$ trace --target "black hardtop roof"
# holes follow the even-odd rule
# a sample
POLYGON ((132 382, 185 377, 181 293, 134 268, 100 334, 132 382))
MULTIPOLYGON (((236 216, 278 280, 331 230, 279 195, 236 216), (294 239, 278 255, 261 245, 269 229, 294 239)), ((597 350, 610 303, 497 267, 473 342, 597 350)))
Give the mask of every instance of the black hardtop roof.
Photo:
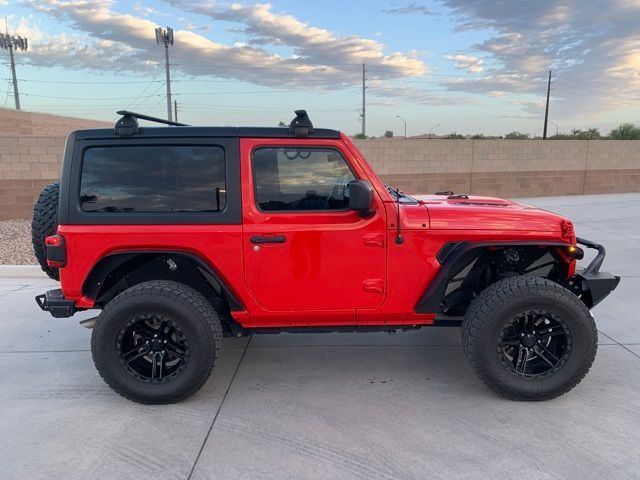
MULTIPOLYGON (((174 138, 197 137, 224 137, 257 138, 297 138, 301 140, 308 139, 340 139, 340 132, 336 130, 315 128, 308 136, 301 138, 297 137, 286 127, 214 127, 192 126, 177 126, 157 127, 140 127, 139 132, 129 138, 174 138)), ((79 130, 75 132, 77 140, 92 139, 122 138, 111 128, 103 128, 99 129, 91 129, 79 130)))

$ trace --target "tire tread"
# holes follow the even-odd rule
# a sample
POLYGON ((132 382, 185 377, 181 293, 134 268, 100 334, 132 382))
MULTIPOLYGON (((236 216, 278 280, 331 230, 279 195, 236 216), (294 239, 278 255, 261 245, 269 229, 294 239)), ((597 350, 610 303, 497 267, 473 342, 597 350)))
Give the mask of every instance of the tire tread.
POLYGON ((590 329, 590 335, 597 340, 597 328, 589 311, 580 299, 560 285, 550 280, 541 277, 529 276, 508 277, 509 278, 493 283, 479 294, 468 307, 462 327, 462 342, 463 350, 470 365, 483 383, 500 396, 513 400, 528 401, 535 401, 551 399, 565 394, 579 384, 586 375, 593 364, 597 349, 597 341, 590 345, 587 355, 587 364, 560 388, 556 389, 545 394, 535 393, 523 393, 515 395, 491 378, 486 367, 479 354, 481 346, 480 333, 486 326, 490 319, 498 313, 502 305, 508 300, 528 294, 532 292, 541 293, 559 302, 567 303, 589 319, 585 326, 590 329))
POLYGON ((214 354, 210 358, 208 364, 203 366, 202 373, 194 383, 187 389, 179 394, 152 399, 134 394, 107 378, 101 370, 95 356, 97 339, 94 333, 91 338, 91 346, 93 360, 101 377, 110 388, 123 397, 135 402, 149 404, 174 403, 185 399, 196 393, 206 383, 220 356, 222 348, 223 336, 222 328, 219 316, 207 299, 200 293, 188 286, 178 282, 159 280, 154 280, 141 283, 133 286, 118 295, 107 304, 98 319, 94 328, 94 332, 99 326, 104 314, 108 314, 112 310, 133 297, 157 294, 174 300, 180 303, 191 312, 191 316, 205 323, 209 341, 214 347, 214 354))
POLYGON ((59 193, 59 182, 54 182, 45 187, 41 192, 34 206, 31 229, 32 242, 35 256, 42 270, 52 279, 59 280, 59 269, 47 265, 46 247, 44 242, 46 237, 55 234, 57 229, 57 220, 59 193))

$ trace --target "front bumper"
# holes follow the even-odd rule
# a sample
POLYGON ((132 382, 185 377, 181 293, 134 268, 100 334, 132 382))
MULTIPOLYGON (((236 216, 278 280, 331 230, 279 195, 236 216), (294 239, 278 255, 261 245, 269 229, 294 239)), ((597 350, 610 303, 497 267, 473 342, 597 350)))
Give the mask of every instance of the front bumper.
POLYGON ((34 298, 39 307, 44 311, 48 311, 54 318, 63 318, 72 316, 76 311, 75 302, 72 300, 66 300, 61 289, 48 290, 45 294, 38 295, 34 298))
POLYGON ((576 274, 569 279, 567 287, 582 299, 589 308, 592 308, 599 303, 611 293, 618 285, 620 281, 620 277, 606 272, 600 272, 600 268, 604 260, 606 253, 604 246, 588 240, 577 237, 577 243, 585 246, 591 249, 595 249, 599 252, 589 265, 584 269, 576 272, 576 274))

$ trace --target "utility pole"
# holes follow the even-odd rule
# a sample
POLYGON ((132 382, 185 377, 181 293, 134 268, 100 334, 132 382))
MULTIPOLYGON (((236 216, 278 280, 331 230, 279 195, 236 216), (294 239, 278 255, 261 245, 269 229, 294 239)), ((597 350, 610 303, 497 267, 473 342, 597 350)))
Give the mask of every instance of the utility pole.
POLYGON ((167 103, 167 119, 173 122, 172 109, 171 86, 169 56, 169 46, 174 44, 173 28, 169 27, 165 30, 158 26, 155 30, 156 41, 158 45, 163 44, 165 48, 165 58, 166 64, 165 68, 167 93, 166 97, 167 103))
POLYGON ((549 105, 550 100, 551 82, 552 74, 551 70, 549 71, 548 82, 545 113, 543 132, 543 140, 547 140, 547 129, 548 123, 549 105))
POLYGON ((364 62, 362 65, 362 114, 361 112, 362 120, 362 136, 366 138, 366 99, 365 95, 366 85, 366 75, 365 75, 367 71, 364 62))
POLYGON ((178 101, 174 100, 174 121, 177 122, 178 122, 178 111, 177 102, 178 101))
POLYGON ((19 95, 14 57, 14 48, 23 51, 28 50, 28 41, 26 37, 14 36, 9 35, 7 21, 5 16, 6 30, 6 34, 0 33, 0 48, 4 49, 9 51, 12 76, 13 89, 14 93, 15 105, 16 110, 21 110, 19 95))

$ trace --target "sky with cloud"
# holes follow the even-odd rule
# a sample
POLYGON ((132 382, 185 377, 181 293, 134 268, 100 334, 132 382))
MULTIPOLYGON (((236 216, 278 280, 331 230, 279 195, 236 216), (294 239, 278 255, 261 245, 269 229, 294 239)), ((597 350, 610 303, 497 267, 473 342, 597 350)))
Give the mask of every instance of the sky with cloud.
MULTIPOLYGON (((174 27, 175 44, 170 48, 172 87, 180 121, 197 124, 270 125, 289 121, 294 109, 306 107, 316 125, 337 128, 351 134, 360 131, 362 64, 367 66, 367 133, 380 136, 386 129, 401 133, 405 118, 409 134, 436 132, 503 134, 515 129, 537 135, 541 129, 548 71, 554 71, 550 120, 562 130, 595 126, 605 131, 625 121, 640 122, 640 0, 539 0, 535 2, 496 0, 372 1, 359 0, 310 2, 275 0, 269 3, 230 3, 207 0, 122 1, 114 0, 0 0, 0 12, 7 16, 9 31, 29 37, 29 51, 16 53, 22 108, 113 121, 115 110, 125 108, 161 116, 166 114, 164 50, 155 43, 154 27, 174 27)), ((1 51, 4 75, 0 75, 0 105, 13 106, 7 52, 1 51)))

